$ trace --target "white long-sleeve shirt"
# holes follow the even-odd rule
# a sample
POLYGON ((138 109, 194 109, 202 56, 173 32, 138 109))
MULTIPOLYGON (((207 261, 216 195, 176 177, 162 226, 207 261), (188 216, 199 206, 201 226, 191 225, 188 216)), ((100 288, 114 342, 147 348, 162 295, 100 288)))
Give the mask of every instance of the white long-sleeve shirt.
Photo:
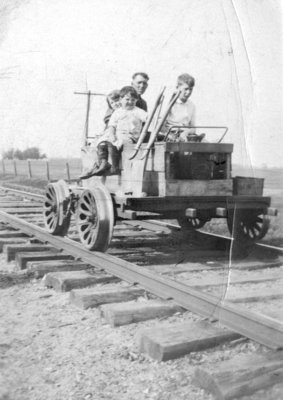
POLYGON ((189 126, 195 126, 195 106, 189 99, 185 102, 186 103, 182 102, 178 99, 172 108, 168 116, 166 121, 165 126, 169 128, 174 125, 189 126))

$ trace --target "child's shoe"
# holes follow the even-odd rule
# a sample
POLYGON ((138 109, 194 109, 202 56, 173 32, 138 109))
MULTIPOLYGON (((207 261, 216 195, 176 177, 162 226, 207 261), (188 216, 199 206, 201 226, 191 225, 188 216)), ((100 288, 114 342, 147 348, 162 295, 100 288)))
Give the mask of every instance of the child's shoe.
POLYGON ((87 171, 82 173, 79 177, 81 179, 86 179, 94 175, 97 170, 98 170, 99 166, 95 163, 93 167, 89 170, 87 171))

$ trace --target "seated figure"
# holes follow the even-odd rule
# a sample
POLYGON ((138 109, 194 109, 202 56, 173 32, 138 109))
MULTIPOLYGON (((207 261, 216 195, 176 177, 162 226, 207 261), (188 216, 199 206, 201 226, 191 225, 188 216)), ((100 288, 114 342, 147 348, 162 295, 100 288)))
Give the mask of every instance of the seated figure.
POLYGON ((81 179, 86 179, 94 175, 100 174, 100 170, 104 171, 110 169, 111 165, 108 163, 101 164, 101 160, 107 160, 108 156, 108 149, 107 142, 109 135, 108 129, 108 125, 110 118, 114 111, 120 107, 120 90, 113 90, 107 95, 106 100, 108 108, 104 117, 105 128, 102 134, 97 136, 92 146, 96 149, 92 151, 94 158, 94 163, 90 169, 89 169, 80 176, 81 179), (105 152, 107 152, 107 156, 106 158, 105 152))
POLYGON ((121 152, 124 143, 136 143, 141 133, 142 127, 145 122, 148 114, 143 110, 135 106, 138 99, 138 95, 135 89, 131 86, 124 86, 120 92, 120 101, 121 107, 117 108, 114 111, 109 120, 107 130, 97 147, 98 159, 98 168, 93 170, 87 177, 95 175, 101 175, 110 169, 111 165, 108 161, 109 154, 111 155, 112 161, 112 172, 115 173, 117 172, 120 155, 120 150, 121 152))
POLYGON ((195 127, 195 106, 191 100, 189 99, 192 93, 195 83, 195 79, 187 73, 185 73, 178 76, 176 86, 180 93, 179 97, 171 109, 163 127, 158 135, 157 140, 162 141, 164 140, 176 142, 201 141, 204 135, 196 135, 194 125, 195 127))

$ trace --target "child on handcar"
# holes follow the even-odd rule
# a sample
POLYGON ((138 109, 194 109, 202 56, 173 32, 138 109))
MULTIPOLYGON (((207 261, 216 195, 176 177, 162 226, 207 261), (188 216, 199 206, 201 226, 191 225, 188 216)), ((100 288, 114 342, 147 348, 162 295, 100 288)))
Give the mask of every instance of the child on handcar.
POLYGON ((161 131, 158 135, 158 140, 161 141, 165 139, 169 141, 178 142, 201 141, 204 135, 196 135, 194 127, 195 125, 195 106, 191 100, 189 99, 192 93, 195 83, 195 79, 191 75, 184 73, 177 77, 177 87, 180 91, 179 97, 169 113, 169 114, 161 131), (184 126, 184 128, 172 128, 175 126, 184 126))
POLYGON ((113 165, 112 166, 112 172, 116 173, 117 167, 117 163, 119 159, 120 153, 124 143, 136 143, 141 133, 142 127, 145 122, 148 114, 143 110, 135 106, 138 99, 138 95, 135 89, 131 86, 124 86, 120 92, 120 101, 121 107, 115 109, 109 120, 108 125, 107 134, 102 142, 98 146, 98 153, 99 167, 97 171, 93 171, 90 176, 97 175, 101 175, 110 169, 111 165, 108 161, 108 155, 111 153, 113 165))
POLYGON ((95 160, 94 164, 91 169, 84 173, 79 177, 82 179, 86 179, 94 175, 100 174, 100 170, 102 172, 111 168, 111 165, 107 162, 108 156, 108 144, 107 140, 109 139, 108 124, 111 116, 115 110, 121 106, 120 101, 120 90, 113 90, 107 95, 106 100, 108 107, 105 115, 103 120, 105 124, 105 127, 103 133, 97 136, 92 146, 96 149, 95 160))

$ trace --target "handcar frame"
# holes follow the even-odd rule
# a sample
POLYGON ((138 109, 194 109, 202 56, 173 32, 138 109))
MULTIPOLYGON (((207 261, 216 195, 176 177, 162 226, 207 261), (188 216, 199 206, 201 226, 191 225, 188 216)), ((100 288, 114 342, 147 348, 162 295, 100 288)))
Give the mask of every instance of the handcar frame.
MULTIPOLYGON (((218 143, 207 143, 201 142, 204 135, 192 135, 192 142, 159 142, 155 141, 170 108, 179 96, 175 96, 165 111, 161 121, 151 135, 149 143, 127 144, 122 151, 119 169, 113 174, 108 172, 102 176, 93 176, 70 186, 63 180, 47 185, 44 207, 44 219, 47 230, 54 235, 66 235, 69 228, 71 216, 75 215, 77 228, 81 242, 88 250, 106 251, 112 239, 113 227, 118 219, 177 219, 182 229, 198 229, 213 218, 226 218, 229 231, 234 238, 242 243, 251 244, 264 237, 269 227, 269 216, 278 212, 270 207, 271 199, 263 195, 263 179, 231 176, 231 158, 233 150, 233 144, 221 142, 227 131, 227 127, 213 127, 224 129, 224 133, 218 143)), ((82 164, 84 169, 90 168, 93 163, 96 149, 91 146, 85 146, 82 150, 82 164)), ((149 118, 151 121, 162 100, 163 89, 149 118)), ((149 127, 148 123, 141 135, 144 139, 149 127)), ((202 127, 205 131, 211 127, 202 127)))

